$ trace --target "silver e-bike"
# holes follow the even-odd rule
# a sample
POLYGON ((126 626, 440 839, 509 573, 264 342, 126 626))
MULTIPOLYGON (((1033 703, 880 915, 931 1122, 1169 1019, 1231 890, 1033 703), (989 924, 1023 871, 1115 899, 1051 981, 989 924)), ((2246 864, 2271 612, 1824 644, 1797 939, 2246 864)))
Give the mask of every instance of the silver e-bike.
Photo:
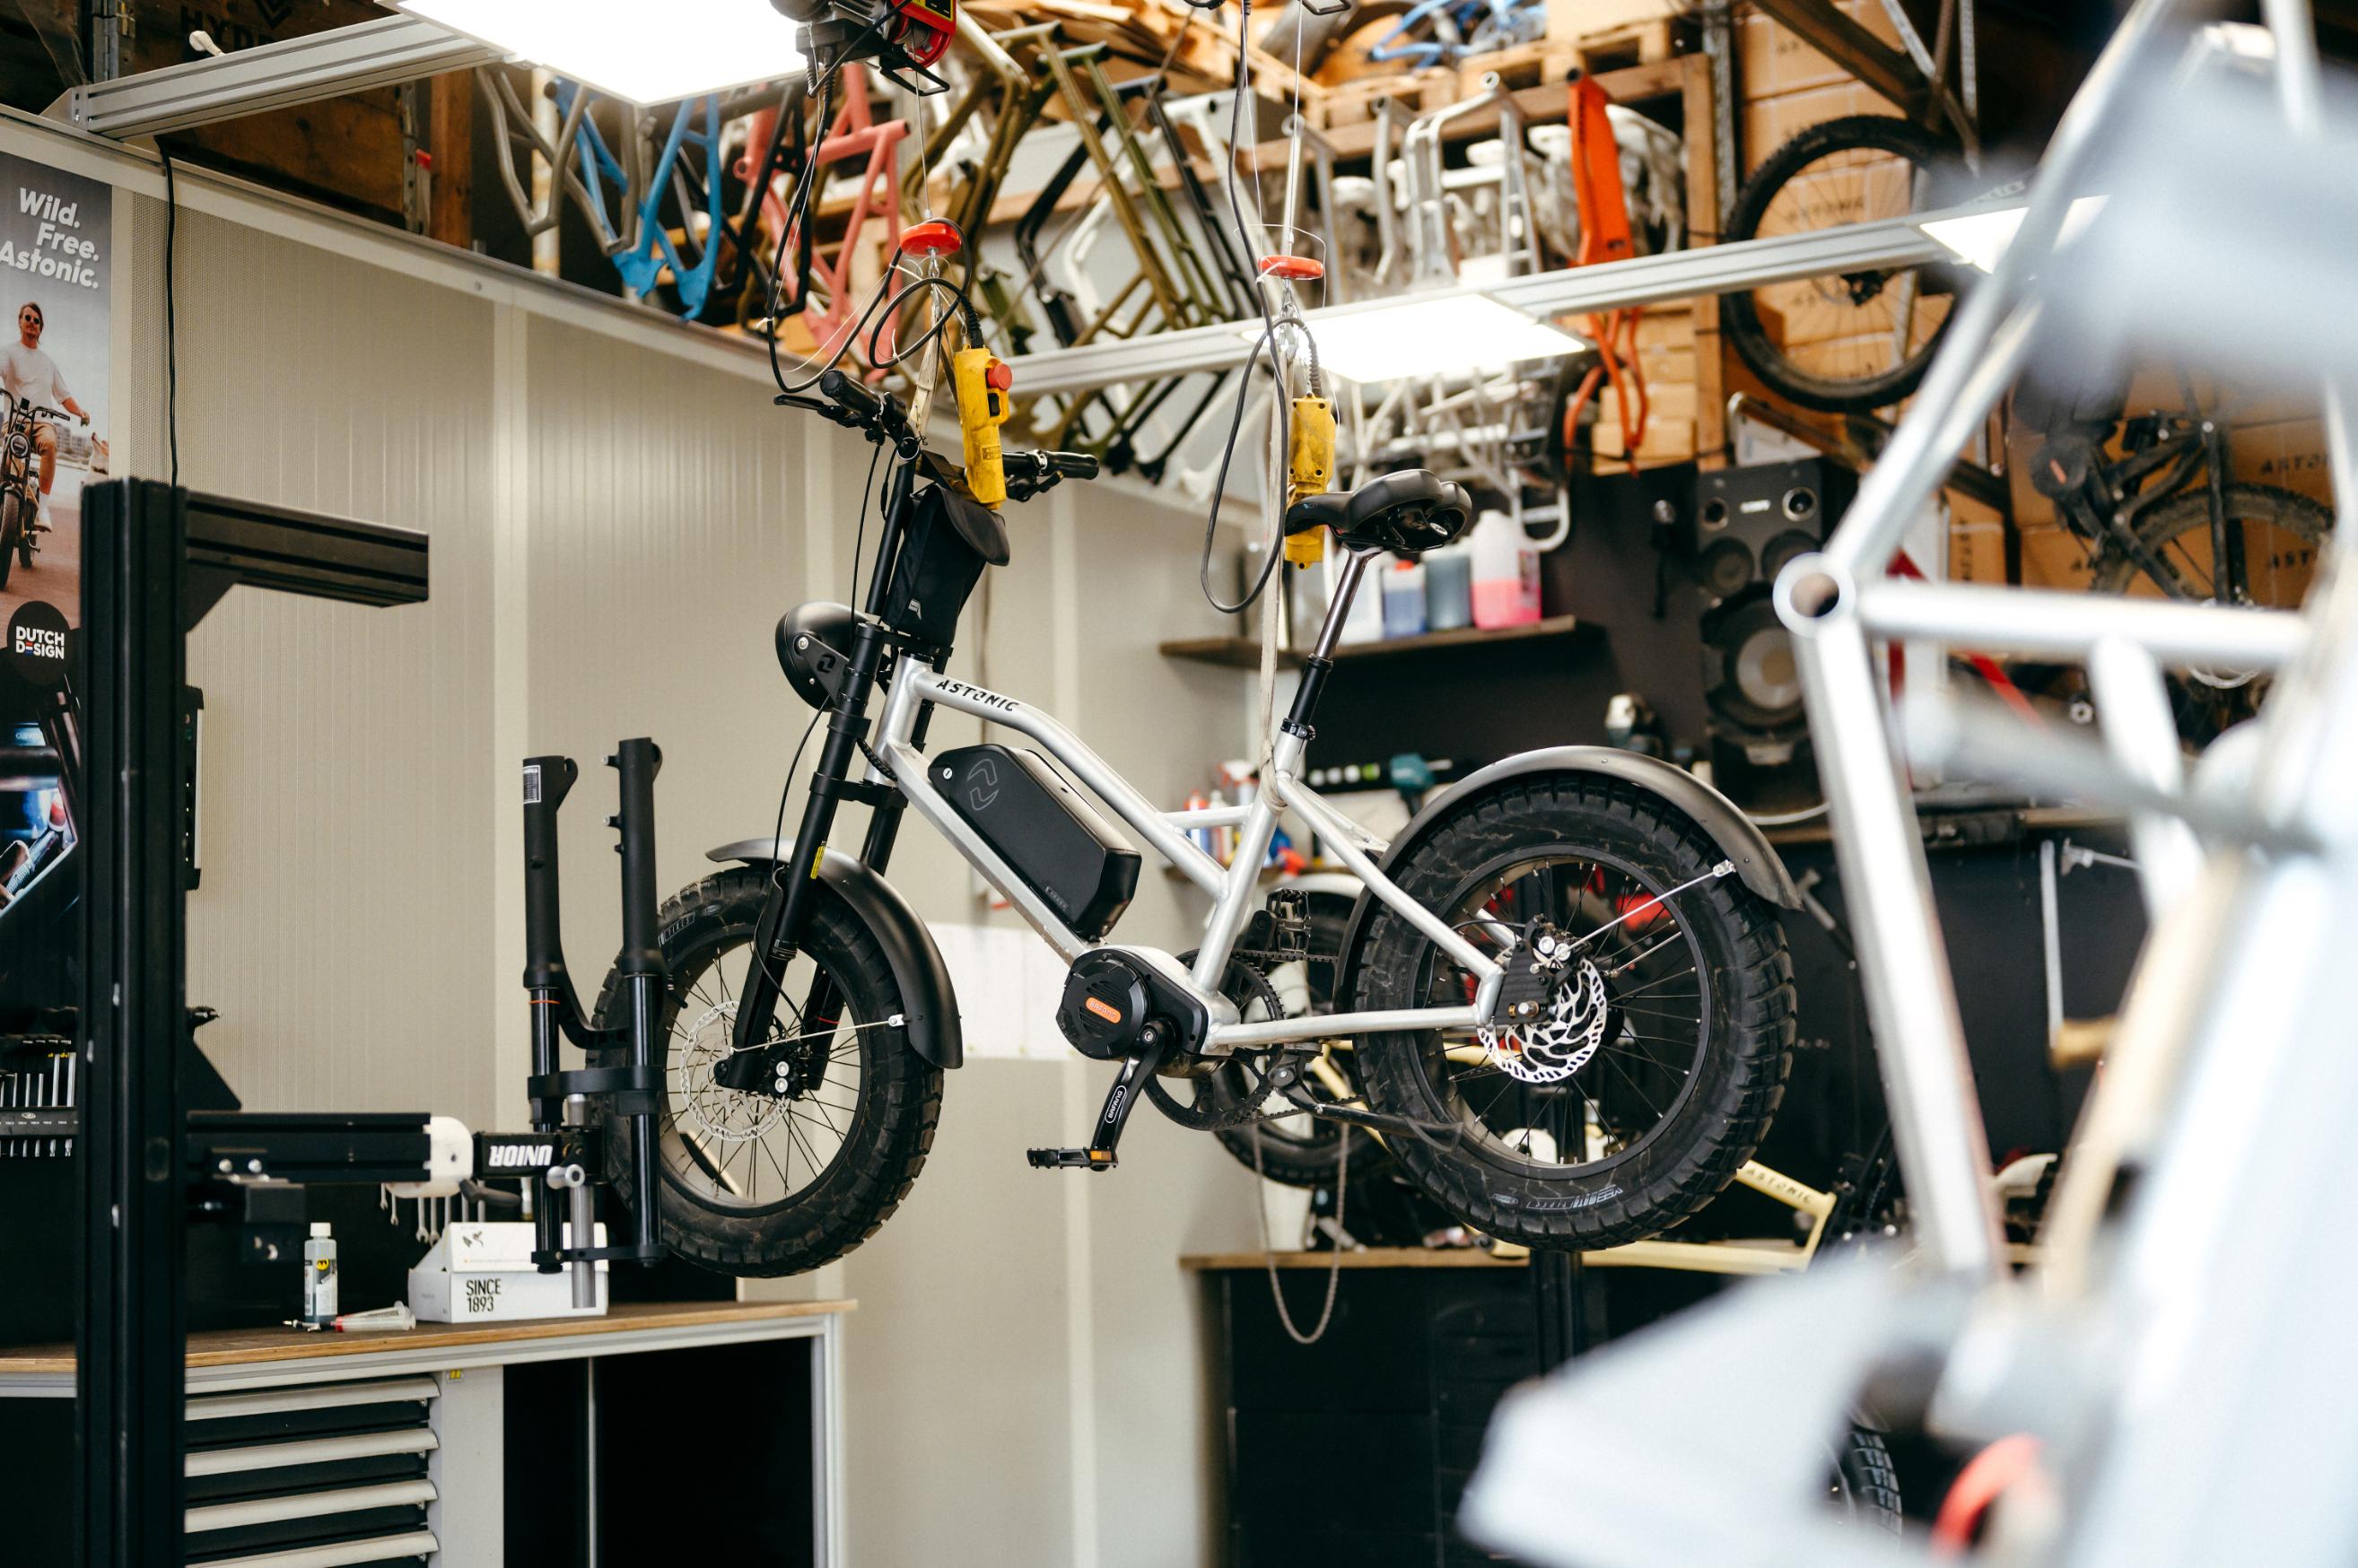
MULTIPOLYGON (((1035 706, 944 674, 963 604, 983 571, 1010 559, 1005 528, 917 439, 899 402, 830 372, 811 405, 892 450, 887 515, 862 609, 806 603, 781 620, 776 649, 791 686, 823 716, 826 735, 798 830, 713 849, 729 868, 677 893, 660 913, 667 995, 657 1039, 663 1100, 653 1120, 662 1238, 686 1258, 737 1274, 775 1274, 818 1267, 871 1236, 911 1188, 932 1144, 946 1073, 963 1057, 958 1002, 934 939, 884 875, 905 810, 914 806, 1070 965, 1055 1022, 1075 1050, 1116 1067, 1101 1114, 1079 1147, 1030 1151, 1037 1166, 1104 1173, 1141 1094, 1184 1126, 1217 1130, 1303 1113, 1373 1130, 1436 1201, 1489 1235, 1540 1246, 1593 1249, 1639 1239, 1679 1222, 1725 1185, 1758 1146, 1783 1089, 1793 1033, 1790 965, 1776 911, 1799 898, 1758 829, 1706 784, 1660 761, 1601 747, 1536 750, 1484 768, 1433 800, 1389 843, 1362 829, 1301 781, 1339 628, 1369 560, 1447 544, 1471 515, 1465 492, 1417 470, 1294 504, 1286 530, 1332 529, 1346 569, 1252 801, 1212 811, 1159 809, 1066 727, 1035 706), (1286 813, 1365 883, 1344 935, 1330 1013, 1287 1017, 1264 971, 1307 936, 1298 901, 1260 893, 1258 871, 1286 813), (1178 955, 1110 939, 1137 884, 1143 849, 1213 898, 1196 948, 1178 955), (1014 740, 927 752, 927 723, 939 708, 980 717, 1014 740), (1235 826, 1239 848, 1225 868, 1189 838, 1188 828, 1235 826), (870 808, 863 841, 848 853, 837 818, 847 803, 870 808)), ((1093 458, 1020 452, 1006 459, 1009 496, 1024 502, 1065 478, 1094 478, 1093 458)), ((633 1202, 629 1127, 609 1140, 615 1182, 633 1202)), ((611 981, 600 1013, 628 1003, 611 981)))

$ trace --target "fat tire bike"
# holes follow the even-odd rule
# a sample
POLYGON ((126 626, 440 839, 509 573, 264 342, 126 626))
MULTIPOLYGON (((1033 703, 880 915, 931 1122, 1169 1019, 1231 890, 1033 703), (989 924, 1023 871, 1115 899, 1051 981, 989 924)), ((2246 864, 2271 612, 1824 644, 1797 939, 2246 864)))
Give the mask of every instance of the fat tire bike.
MULTIPOLYGON (((710 850, 725 869, 676 894, 657 917, 665 984, 654 1031, 653 1160, 633 1160, 634 1120, 617 1118, 605 1147, 618 1193, 637 1206, 633 1170, 653 1170, 662 1241, 685 1258, 734 1274, 782 1274, 829 1262, 873 1233, 912 1188, 934 1141, 946 1073, 963 1060, 957 1001, 932 936, 884 877, 905 811, 914 806, 1072 965, 1055 1018, 1074 1049, 1115 1068, 1102 1110, 1081 1146, 1030 1150, 1034 1167, 1103 1173, 1141 1098, 1191 1129, 1237 1129, 1281 1107, 1381 1133, 1412 1179, 1463 1220, 1498 1238, 1559 1249, 1603 1247, 1660 1232, 1704 1205, 1751 1156, 1782 1093, 1793 1037, 1791 970, 1776 910, 1799 897, 1759 831, 1704 784, 1658 761, 1603 748, 1561 747, 1506 759, 1439 795, 1387 845, 1299 781, 1344 615, 1369 561, 1444 545, 1470 521, 1466 492, 1418 470, 1293 503, 1286 529, 1331 528, 1346 555, 1339 589, 1251 803, 1162 811, 1048 713, 944 673, 966 600, 983 571, 1010 559, 1002 521, 961 489, 959 470, 924 449, 899 399, 829 371, 815 397, 786 397, 892 449, 884 518, 862 610, 822 601, 789 611, 776 633, 784 673, 826 729, 799 827, 710 850), (1303 819, 1363 882, 1341 935, 1335 1012, 1286 1018, 1249 954, 1284 946, 1291 916, 1252 903, 1280 812, 1303 819), (1195 951, 1182 955, 1107 940, 1135 887, 1142 856, 1084 796, 1214 899, 1195 951), (990 743, 925 752, 929 719, 939 709, 982 719, 1040 750, 990 743), (1337 1047, 1354 1053, 1355 1104, 1304 1089, 1308 1059, 1337 1047), (1237 827, 1239 850, 1225 868, 1188 838, 1190 827, 1237 827), (856 852, 838 814, 855 803, 871 812, 856 852)), ((1098 470, 1088 456, 1035 451, 1005 458, 1007 495, 1019 502, 1098 470)), ((619 970, 599 1008, 610 1029, 633 994, 619 970)))
POLYGON ((0 415, 0 588, 5 588, 16 565, 30 570, 39 547, 38 524, 39 500, 37 437, 41 425, 59 425, 74 416, 0 392, 6 403, 5 415, 0 415))

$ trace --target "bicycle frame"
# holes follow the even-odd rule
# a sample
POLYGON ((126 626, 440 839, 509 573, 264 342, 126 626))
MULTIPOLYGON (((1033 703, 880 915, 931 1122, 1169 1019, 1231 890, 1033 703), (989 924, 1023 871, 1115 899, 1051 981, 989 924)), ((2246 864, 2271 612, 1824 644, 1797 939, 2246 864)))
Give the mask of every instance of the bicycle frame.
MULTIPOLYGON (((1389 847, 1320 797, 1298 777, 1321 681, 1304 679, 1257 799, 1236 807, 1166 812, 1154 806, 1072 731, 1038 708, 943 675, 939 652, 903 647, 891 676, 880 734, 870 747, 868 708, 899 637, 883 624, 893 563, 910 514, 921 458, 913 455, 899 466, 871 581, 866 612, 852 633, 843 684, 827 710, 827 736, 791 853, 777 846, 785 869, 756 926, 753 950, 780 959, 792 954, 813 906, 822 855, 841 801, 864 801, 874 807, 860 860, 880 874, 889 860, 903 806, 913 805, 1062 956, 1073 960, 1097 945, 1071 929, 934 788, 921 747, 936 706, 981 718, 1033 739, 1160 858, 1215 898, 1188 979, 1216 1022, 1200 1046, 1206 1054, 1380 1031, 1473 1027, 1491 1019, 1504 971, 1447 922, 1414 902, 1386 875, 1374 857, 1389 847), (1218 985, 1237 946, 1279 816, 1290 808, 1308 822, 1382 905, 1391 909, 1477 980, 1470 1006, 1387 1010, 1242 1023, 1219 996, 1218 985), (1238 826, 1240 847, 1226 869, 1185 838, 1186 827, 1238 826), (868 764, 856 783, 851 771, 864 755, 868 764)), ((775 969, 755 964, 732 1023, 733 1050, 750 1063, 762 1052, 780 992, 775 969)), ((1347 564, 1312 658, 1328 660, 1371 555, 1354 554, 1347 564)), ((803 1015, 831 1016, 832 990, 822 971, 805 1001, 803 1015)))
POLYGON ((914 740, 924 708, 934 704, 990 720, 1033 741, 1135 832, 1163 860, 1216 899, 1190 976, 1198 991, 1215 995, 1243 927, 1278 819, 1289 808, 1305 819, 1380 903, 1402 917, 1478 979, 1473 1006, 1365 1011, 1214 1026, 1206 1043, 1210 1054, 1379 1031, 1470 1027, 1487 1019, 1503 971, 1447 923, 1415 903, 1384 874, 1370 854, 1387 847, 1299 780, 1304 739, 1281 732, 1269 775, 1255 800, 1244 806, 1171 812, 1154 806, 1068 728, 1036 708, 919 665, 902 669, 889 693, 876 752, 886 778, 1066 959, 1076 958, 1095 945, 1074 932, 1005 863, 933 785, 914 740), (1238 827, 1238 850, 1226 868, 1186 838, 1185 828, 1212 826, 1238 827))

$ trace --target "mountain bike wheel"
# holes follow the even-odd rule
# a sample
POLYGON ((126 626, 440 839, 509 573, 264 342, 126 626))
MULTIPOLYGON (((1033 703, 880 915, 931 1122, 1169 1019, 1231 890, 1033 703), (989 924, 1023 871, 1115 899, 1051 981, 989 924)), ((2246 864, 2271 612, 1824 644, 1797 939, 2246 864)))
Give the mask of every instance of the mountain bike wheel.
MULTIPOLYGON (((1947 269, 1929 266, 1866 270, 1771 285, 1721 297, 1721 326, 1744 361, 1772 390, 1802 406, 1832 412, 1866 412, 1898 402, 1919 385, 1950 318, 1953 289, 1947 269)), ((1725 243, 1816 232, 1845 224, 1898 219, 1938 206, 1931 188, 1943 182, 1952 153, 1935 137, 1908 122, 1887 116, 1861 114, 1806 128, 1777 150, 1743 183, 1722 238, 1725 243)))
MULTIPOLYGON (((2331 512, 2306 496, 2268 485, 2228 484, 2223 491, 2225 517, 2242 525, 2244 568, 2248 603, 2268 608, 2297 609, 2302 602, 2334 527, 2331 512)), ((2127 551, 2107 546, 2098 558, 2091 585, 2096 591, 2203 602, 2218 598, 2207 488, 2199 485, 2155 507, 2136 529, 2136 539, 2153 563, 2149 568, 2127 551)), ((2198 745, 2257 711, 2268 684, 2266 675, 2245 670, 2207 669, 2170 676, 2170 691, 2182 735, 2198 745)))
MULTIPOLYGON (((1590 1249, 1646 1238, 1687 1218, 1721 1190, 1758 1147, 1783 1092, 1794 1029, 1790 960, 1775 910, 1733 874, 1714 874, 1725 857, 1695 823, 1647 790, 1589 774, 1509 781, 1467 801, 1418 841, 1392 874, 1400 888, 1501 961, 1549 930, 1572 946, 1535 1028, 1374 1033, 1358 1042, 1359 1076, 1374 1110, 1453 1130, 1455 1147, 1408 1135, 1387 1140, 1391 1153, 1427 1193, 1466 1223, 1495 1237, 1539 1247, 1590 1249)), ((1351 1010, 1461 1006, 1474 999, 1476 980, 1388 907, 1373 914, 1358 943, 1351 1010)))
MULTIPOLYGON (((658 914, 668 979, 654 1060, 665 1091, 656 1119, 659 1228, 665 1244, 686 1260, 738 1277, 808 1271, 845 1255, 873 1233, 903 1198, 925 1163, 939 1115, 943 1074, 914 1053, 895 1019, 905 1011, 891 968, 876 938, 838 896, 821 895, 795 958, 785 969, 773 1039, 804 1039, 796 1089, 789 1096, 736 1092, 717 1082, 712 1068, 731 1051, 731 1022, 750 969, 753 929, 770 889, 768 867, 739 867, 699 881, 668 901, 658 914), (835 1022, 806 1031, 797 1011, 816 973, 825 971, 841 1000, 835 1022)), ((641 1201, 631 1186, 631 1124, 615 1120, 608 1141, 610 1179, 624 1202, 641 1201)), ((624 1023, 628 995, 611 971, 595 1011, 600 1028, 624 1023)), ((625 1065, 628 1052, 619 1047, 594 1054, 599 1066, 625 1065)))

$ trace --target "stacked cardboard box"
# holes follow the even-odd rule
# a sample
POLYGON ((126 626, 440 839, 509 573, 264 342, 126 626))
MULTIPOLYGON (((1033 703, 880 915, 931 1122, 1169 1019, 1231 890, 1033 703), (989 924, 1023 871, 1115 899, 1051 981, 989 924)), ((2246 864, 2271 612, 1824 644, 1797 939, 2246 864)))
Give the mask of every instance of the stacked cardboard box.
MULTIPOLYGON (((1637 467, 1647 468, 1693 460, 1697 454, 1696 334, 1693 308, 1684 303, 1650 308, 1638 324, 1637 354, 1647 389, 1648 420, 1637 455, 1637 467)), ((1618 393, 1609 385, 1599 389, 1597 421, 1593 429, 1593 448, 1600 464, 1608 470, 1625 461, 1627 454, 1620 424, 1618 393)), ((1574 331, 1585 331, 1585 317, 1566 323, 1574 331)))
MULTIPOLYGON (((1748 12, 1738 16, 1736 30, 1736 77, 1739 99, 1740 168, 1747 175, 1798 132, 1826 121, 1861 114, 1898 114, 1893 104, 1850 77, 1831 59, 1764 15, 1748 12)), ((1880 0, 1839 0, 1838 8, 1887 43, 1898 47, 1898 38, 1880 0)))

